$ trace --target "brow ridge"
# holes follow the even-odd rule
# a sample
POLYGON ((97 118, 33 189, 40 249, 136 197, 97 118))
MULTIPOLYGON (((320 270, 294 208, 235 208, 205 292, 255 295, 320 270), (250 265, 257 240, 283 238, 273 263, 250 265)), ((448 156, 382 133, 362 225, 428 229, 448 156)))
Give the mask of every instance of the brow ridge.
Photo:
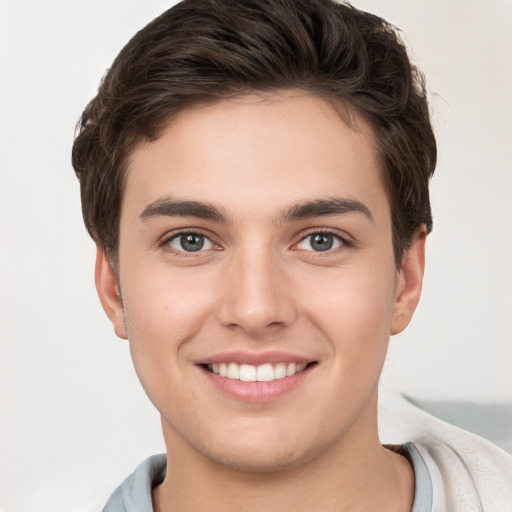
POLYGON ((280 222, 287 222, 323 216, 344 214, 351 213, 360 213, 367 217, 370 221, 374 221, 373 217, 369 208, 359 200, 348 198, 331 197, 324 199, 317 199, 296 204, 282 212, 279 218, 280 222))
MULTIPOLYGON (((278 222, 289 222, 316 217, 352 213, 359 213, 364 215, 373 222, 373 217, 368 207, 358 200, 347 198, 332 197, 324 199, 317 199, 295 204, 282 212, 278 217, 278 222)), ((140 216, 143 221, 160 216, 192 217, 224 223, 229 223, 228 216, 218 207, 205 202, 189 200, 179 200, 168 197, 156 200, 145 207, 140 216)))
POLYGON ((157 200, 147 205, 139 216, 143 220, 148 220, 155 217, 162 216, 194 217, 200 219, 216 221, 217 222, 228 223, 228 218, 226 214, 216 206, 204 202, 189 200, 179 200, 168 197, 157 200))

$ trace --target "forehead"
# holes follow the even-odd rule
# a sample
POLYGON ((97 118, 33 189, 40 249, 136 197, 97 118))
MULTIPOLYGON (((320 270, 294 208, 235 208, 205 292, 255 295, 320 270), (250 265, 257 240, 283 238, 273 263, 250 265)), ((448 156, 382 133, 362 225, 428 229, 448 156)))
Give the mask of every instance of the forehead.
POLYGON ((371 204, 387 202, 384 191, 376 155, 373 132, 364 119, 349 110, 340 110, 326 100, 304 93, 284 92, 270 95, 250 95, 184 110, 171 120, 156 141, 140 143, 134 150, 128 166, 123 208, 136 207, 141 211, 146 205, 167 195, 183 198, 218 203, 229 208, 251 209, 260 212, 272 208, 285 208, 290 202, 339 195, 358 200, 363 198, 371 204), (350 113, 349 123, 345 120, 350 113))

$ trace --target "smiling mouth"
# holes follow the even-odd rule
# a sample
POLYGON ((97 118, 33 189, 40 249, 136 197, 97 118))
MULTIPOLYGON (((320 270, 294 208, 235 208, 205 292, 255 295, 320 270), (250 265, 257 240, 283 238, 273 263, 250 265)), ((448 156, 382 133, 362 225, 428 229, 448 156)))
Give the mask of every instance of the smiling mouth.
POLYGON ((317 363, 316 362, 308 363, 276 363, 274 364, 268 363, 256 366, 248 364, 240 364, 233 362, 228 363, 212 364, 202 365, 206 370, 221 377, 234 380, 238 380, 246 382, 269 382, 282 379, 293 376, 302 372, 307 368, 317 363))

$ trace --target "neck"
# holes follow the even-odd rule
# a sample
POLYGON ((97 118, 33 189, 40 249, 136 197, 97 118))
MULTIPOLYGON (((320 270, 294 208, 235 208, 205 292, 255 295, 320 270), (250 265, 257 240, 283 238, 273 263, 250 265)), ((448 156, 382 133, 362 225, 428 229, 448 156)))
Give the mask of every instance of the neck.
POLYGON ((363 435, 354 435, 350 432, 341 441, 324 452, 293 467, 272 471, 261 472, 241 470, 222 465, 195 452, 164 425, 164 435, 166 440, 168 457, 167 475, 165 481, 155 489, 153 497, 155 512, 209 512, 213 510, 244 512, 293 510, 299 512, 318 510, 324 512, 375 511, 411 512, 414 495, 414 474, 408 462, 402 457, 382 447, 378 439, 376 423, 372 429, 366 429, 363 435))

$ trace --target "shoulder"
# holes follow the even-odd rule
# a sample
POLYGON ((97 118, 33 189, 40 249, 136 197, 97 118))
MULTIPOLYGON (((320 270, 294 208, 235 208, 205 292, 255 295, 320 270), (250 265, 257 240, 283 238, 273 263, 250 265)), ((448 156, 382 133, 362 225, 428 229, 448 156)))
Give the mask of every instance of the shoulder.
POLYGON ((379 425, 383 442, 402 443, 409 441, 413 442, 426 465, 432 482, 433 494, 433 512, 449 510, 453 512, 501 512, 512 509, 512 456, 483 438, 447 423, 419 409, 403 398, 385 393, 381 400, 379 415, 379 425))
POLYGON ((145 460, 137 467, 135 471, 124 480, 114 492, 103 509, 103 512, 153 512, 152 501, 152 489, 161 482, 163 473, 166 467, 166 456, 163 454, 152 456, 145 460))
POLYGON ((455 427, 453 431, 444 427, 440 431, 432 430, 431 435, 422 435, 413 441, 428 469, 432 482, 435 502, 439 503, 440 510, 447 510, 470 512, 474 511, 499 512, 512 509, 512 456, 484 439, 455 427))

